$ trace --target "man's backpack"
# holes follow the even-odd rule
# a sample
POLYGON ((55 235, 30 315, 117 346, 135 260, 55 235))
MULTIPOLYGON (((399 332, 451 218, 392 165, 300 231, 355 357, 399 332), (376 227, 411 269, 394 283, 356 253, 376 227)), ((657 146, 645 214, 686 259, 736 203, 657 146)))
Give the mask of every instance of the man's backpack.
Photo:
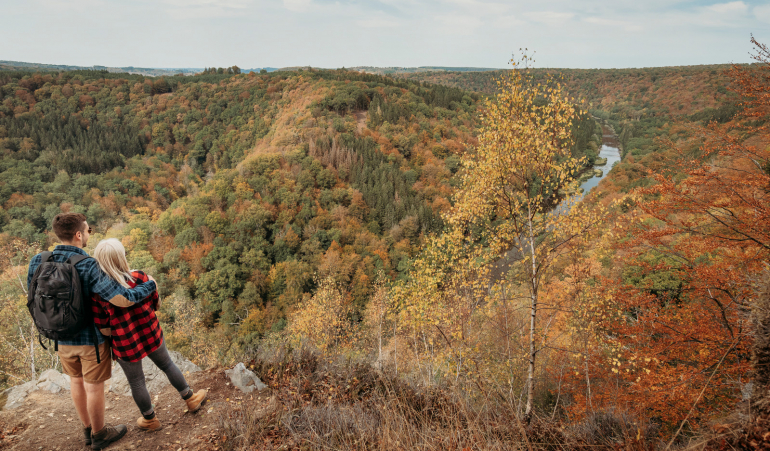
MULTIPOLYGON (((59 262, 49 261, 53 254, 49 251, 41 253, 41 263, 33 275, 29 289, 27 306, 40 335, 54 341, 58 351, 58 341, 75 338, 89 323, 93 323, 90 299, 83 299, 82 286, 75 265, 88 257, 83 255, 73 255, 65 262, 59 262)), ((100 360, 97 339, 94 334, 94 345, 96 350, 98 364, 100 360)), ((40 345, 45 347, 39 337, 40 345)))

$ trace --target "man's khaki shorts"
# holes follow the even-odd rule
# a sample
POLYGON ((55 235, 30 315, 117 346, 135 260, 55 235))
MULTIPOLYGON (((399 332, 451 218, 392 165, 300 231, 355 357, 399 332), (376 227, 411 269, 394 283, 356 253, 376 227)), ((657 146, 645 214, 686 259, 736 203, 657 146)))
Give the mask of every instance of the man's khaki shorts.
POLYGON ((109 344, 106 342, 99 345, 101 362, 97 365, 96 350, 93 345, 78 346, 64 345, 58 345, 58 352, 64 373, 72 377, 83 378, 85 382, 92 383, 99 383, 108 380, 111 376, 112 363, 109 344))

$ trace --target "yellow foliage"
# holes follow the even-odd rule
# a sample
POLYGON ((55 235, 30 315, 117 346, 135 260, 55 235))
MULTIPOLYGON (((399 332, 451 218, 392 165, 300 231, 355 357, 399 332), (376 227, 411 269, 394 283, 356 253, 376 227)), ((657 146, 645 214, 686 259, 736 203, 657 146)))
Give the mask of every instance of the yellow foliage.
POLYGON ((337 348, 349 346, 352 332, 348 319, 351 307, 332 278, 326 278, 321 281, 315 295, 301 302, 294 314, 290 318, 288 329, 291 338, 296 342, 304 341, 325 352, 337 348))

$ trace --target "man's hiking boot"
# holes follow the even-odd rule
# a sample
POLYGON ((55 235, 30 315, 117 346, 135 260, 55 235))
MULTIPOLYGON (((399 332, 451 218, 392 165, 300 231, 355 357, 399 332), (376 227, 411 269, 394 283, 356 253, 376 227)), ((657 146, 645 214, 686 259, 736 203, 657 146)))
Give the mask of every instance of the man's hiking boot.
POLYGON ((120 424, 115 426, 106 426, 101 430, 92 434, 92 439, 91 448, 95 450, 102 450, 111 444, 117 441, 125 435, 127 431, 127 429, 125 425, 120 424))
POLYGON ((85 445, 88 446, 92 445, 92 441, 91 434, 92 430, 91 426, 89 426, 83 429, 85 441, 85 445))
POLYGON ((188 399, 185 401, 187 405, 189 412, 194 412, 198 411, 203 404, 204 404, 207 399, 207 389, 201 389, 188 399))
POLYGON ((137 425, 140 430, 146 431, 150 431, 150 432, 159 430, 163 427, 155 415, 152 419, 147 419, 142 416, 137 421, 137 425))

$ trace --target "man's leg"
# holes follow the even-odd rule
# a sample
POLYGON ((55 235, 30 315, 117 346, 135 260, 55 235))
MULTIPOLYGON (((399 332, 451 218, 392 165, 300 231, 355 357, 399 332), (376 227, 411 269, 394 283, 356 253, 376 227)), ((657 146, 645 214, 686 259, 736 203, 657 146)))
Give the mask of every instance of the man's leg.
POLYGON ((93 432, 101 431, 104 427, 105 405, 104 382, 94 382, 96 383, 85 382, 85 391, 87 399, 87 415, 91 422, 92 430, 93 432))
POLYGON ((84 386, 84 382, 82 377, 71 377, 71 396, 75 406, 78 415, 82 423, 84 428, 91 426, 91 422, 87 406, 87 397, 86 390, 84 386))

